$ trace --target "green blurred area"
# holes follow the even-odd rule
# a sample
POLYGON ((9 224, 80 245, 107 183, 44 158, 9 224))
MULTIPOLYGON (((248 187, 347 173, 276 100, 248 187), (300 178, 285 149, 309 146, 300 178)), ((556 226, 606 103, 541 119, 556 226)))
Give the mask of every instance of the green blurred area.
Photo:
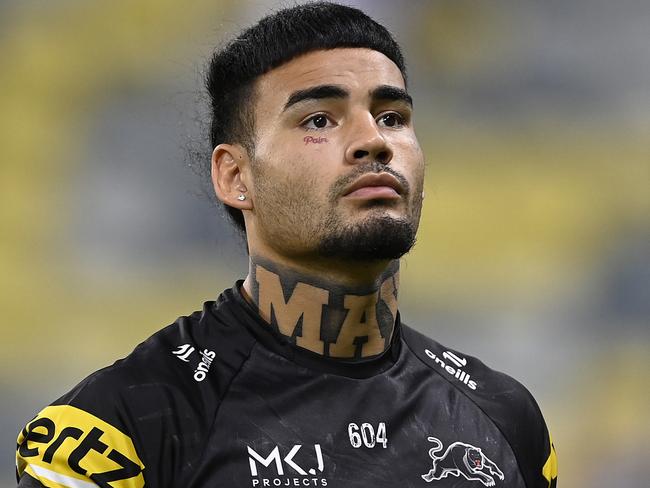
MULTIPOLYGON (((512 2, 414 2, 410 12, 400 12, 384 3, 356 2, 394 30, 406 49, 416 101, 416 124, 428 163, 425 206, 416 250, 404 260, 402 280, 402 307, 412 324, 434 337, 480 357, 522 380, 540 401, 558 449, 561 487, 636 487, 650 472, 638 455, 650 434, 643 417, 648 410, 649 321, 643 288, 650 288, 647 245, 650 234, 650 147, 648 143, 650 100, 637 104, 641 117, 631 122, 608 105, 526 103, 515 113, 474 114, 462 107, 472 106, 469 85, 476 79, 494 80, 524 44, 544 43, 528 36, 522 18, 542 32, 535 7, 512 9, 512 2)), ((200 90, 197 74, 211 50, 225 36, 254 20, 277 3, 139 0, 128 2, 12 2, 0 5, 0 108, 0 302, 3 349, 0 378, 3 389, 3 451, 10 460, 16 431, 40 408, 90 372, 128 353, 137 343, 178 316, 190 313, 245 273, 243 254, 236 259, 198 231, 186 239, 205 243, 176 253, 146 245, 147 259, 125 255, 123 262, 86 252, 88 228, 79 223, 84 212, 101 228, 101 215, 93 214, 95 188, 84 188, 82 175, 111 171, 98 165, 96 141, 103 136, 108 153, 149 134, 127 134, 121 140, 102 133, 100 121, 121 107, 114 100, 145 97, 157 86, 153 101, 165 105, 160 93, 200 90)), ((162 138, 153 122, 152 151, 162 138)), ((10 465, 0 482, 12 486, 10 465)), ((110 191, 119 202, 123 188, 116 184, 110 191)), ((157 204, 173 197, 160 188, 157 204)), ((128 207, 118 218, 139 210, 128 207)), ((224 227, 223 220, 204 224, 224 227)), ((179 108, 193 114, 196 107, 179 108)))

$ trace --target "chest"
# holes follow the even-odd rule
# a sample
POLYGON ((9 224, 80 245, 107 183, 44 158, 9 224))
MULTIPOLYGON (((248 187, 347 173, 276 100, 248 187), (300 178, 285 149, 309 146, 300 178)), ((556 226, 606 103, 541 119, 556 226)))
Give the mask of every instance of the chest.
POLYGON ((477 406, 440 376, 416 365, 398 364, 386 374, 362 380, 291 369, 289 373, 276 364, 261 368, 249 367, 234 380, 214 419, 201 460, 195 466, 193 487, 346 487, 473 487, 492 486, 523 487, 514 453, 494 424, 477 406))

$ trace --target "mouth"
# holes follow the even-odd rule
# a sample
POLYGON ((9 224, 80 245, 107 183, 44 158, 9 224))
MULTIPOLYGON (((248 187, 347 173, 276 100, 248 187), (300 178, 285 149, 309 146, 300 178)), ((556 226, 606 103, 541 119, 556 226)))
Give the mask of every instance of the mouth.
POLYGON ((343 195, 343 197, 365 199, 399 199, 404 192, 404 188, 398 179, 389 173, 370 173, 362 176, 354 182, 348 187, 343 195))

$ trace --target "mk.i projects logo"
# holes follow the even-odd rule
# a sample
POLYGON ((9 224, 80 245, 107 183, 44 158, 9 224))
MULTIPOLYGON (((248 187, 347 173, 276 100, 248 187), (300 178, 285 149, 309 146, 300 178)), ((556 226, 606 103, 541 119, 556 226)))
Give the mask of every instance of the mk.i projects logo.
POLYGON ((312 449, 300 451, 303 446, 299 444, 294 446, 287 452, 281 452, 280 447, 275 445, 268 455, 264 456, 250 446, 247 446, 248 457, 251 476, 251 484, 252 488, 261 487, 324 487, 328 485, 328 479, 322 475, 324 471, 324 459, 320 444, 314 444, 312 449))

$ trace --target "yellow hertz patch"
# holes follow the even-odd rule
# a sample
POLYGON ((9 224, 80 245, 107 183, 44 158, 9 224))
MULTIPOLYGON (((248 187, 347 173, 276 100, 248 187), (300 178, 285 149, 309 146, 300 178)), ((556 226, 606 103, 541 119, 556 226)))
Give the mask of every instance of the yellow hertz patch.
POLYGON ((136 453, 132 440, 118 429, 89 413, 69 405, 45 407, 18 435, 16 461, 19 476, 26 473, 40 481, 45 487, 64 488, 87 488, 99 486, 105 488, 140 488, 144 486, 143 464, 136 453))
POLYGON ((557 477, 557 458, 555 449, 550 435, 549 433, 550 452, 547 460, 542 469, 542 473, 544 477, 549 483, 549 488, 553 486, 553 482, 557 477))

